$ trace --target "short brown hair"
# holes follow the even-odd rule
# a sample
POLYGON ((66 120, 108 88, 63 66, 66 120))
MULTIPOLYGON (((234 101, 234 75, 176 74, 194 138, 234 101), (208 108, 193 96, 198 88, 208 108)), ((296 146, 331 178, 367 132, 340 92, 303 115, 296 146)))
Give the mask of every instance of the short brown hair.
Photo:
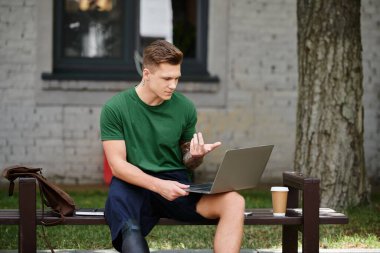
POLYGON ((182 63, 183 57, 183 53, 176 47, 172 44, 164 40, 156 40, 149 45, 144 49, 143 58, 143 67, 147 67, 149 66, 154 68, 155 67, 162 63, 168 63, 172 65, 177 65, 182 63))

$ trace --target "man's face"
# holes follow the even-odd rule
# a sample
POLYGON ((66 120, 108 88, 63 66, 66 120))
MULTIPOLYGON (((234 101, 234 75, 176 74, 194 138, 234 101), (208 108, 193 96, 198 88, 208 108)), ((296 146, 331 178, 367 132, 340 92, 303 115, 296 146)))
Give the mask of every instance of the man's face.
POLYGON ((167 63, 162 63, 157 67, 148 69, 144 69, 144 74, 145 84, 149 86, 150 90, 153 92, 156 97, 162 100, 169 100, 177 87, 178 81, 181 75, 181 71, 180 64, 176 65, 172 65, 167 63))

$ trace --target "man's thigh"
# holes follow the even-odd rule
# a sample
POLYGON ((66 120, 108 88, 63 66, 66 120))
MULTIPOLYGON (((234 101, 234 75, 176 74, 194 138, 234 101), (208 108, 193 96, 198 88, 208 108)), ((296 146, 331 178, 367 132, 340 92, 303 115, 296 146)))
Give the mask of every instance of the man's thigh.
POLYGON ((155 195, 152 201, 152 205, 154 210, 156 211, 158 216, 168 218, 174 219, 182 221, 187 221, 192 222, 205 220, 205 218, 200 215, 196 210, 196 206, 198 202, 201 197, 199 194, 192 194, 192 193, 187 196, 180 197, 174 200, 175 201, 170 201, 156 194, 155 195))
MULTIPOLYGON (((199 200, 202 196, 201 194, 191 193, 186 196, 180 197, 172 201, 170 201, 155 193, 152 193, 152 199, 151 204, 153 208, 157 213, 158 217, 163 217, 170 218, 182 221, 200 221, 205 219, 201 215, 196 212, 196 206, 199 200)), ((188 176, 187 171, 183 170, 173 171, 162 173, 156 176, 162 179, 177 181, 184 184, 192 183, 188 176)))

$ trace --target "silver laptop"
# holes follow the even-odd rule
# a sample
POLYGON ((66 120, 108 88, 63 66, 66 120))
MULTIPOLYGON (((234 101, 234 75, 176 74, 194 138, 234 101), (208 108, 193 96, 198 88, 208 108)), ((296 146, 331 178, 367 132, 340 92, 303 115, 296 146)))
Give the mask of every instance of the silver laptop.
POLYGON ((274 146, 272 145, 263 146, 246 148, 227 150, 219 167, 215 178, 212 183, 198 184, 193 184, 185 191, 208 194, 212 194, 231 191, 253 188, 258 185, 274 146))

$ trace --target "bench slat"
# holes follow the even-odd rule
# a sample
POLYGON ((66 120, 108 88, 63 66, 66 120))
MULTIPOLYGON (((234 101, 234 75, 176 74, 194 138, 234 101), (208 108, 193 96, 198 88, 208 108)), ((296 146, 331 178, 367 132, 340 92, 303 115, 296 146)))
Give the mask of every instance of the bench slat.
MULTIPOLYGON (((274 217, 272 213, 272 209, 262 208, 255 209, 247 209, 253 213, 252 215, 245 218, 245 225, 298 225, 302 224, 302 214, 301 209, 287 209, 287 217, 274 217)), ((103 216, 74 216, 72 217, 65 217, 64 222, 60 225, 105 225, 106 223, 103 216)), ((348 219, 345 215, 338 213, 331 209, 328 213, 322 208, 320 209, 319 222, 321 224, 348 224, 348 219)), ((18 209, 4 209, 0 211, 0 224, 9 225, 15 225, 19 224, 20 217, 18 209)), ((214 225, 218 222, 216 220, 212 220, 204 222, 183 222, 171 219, 161 218, 158 225, 214 225)), ((48 222, 58 221, 60 219, 49 212, 45 212, 44 219, 48 222)), ((37 210, 37 223, 41 224, 42 215, 41 210, 37 210)))

